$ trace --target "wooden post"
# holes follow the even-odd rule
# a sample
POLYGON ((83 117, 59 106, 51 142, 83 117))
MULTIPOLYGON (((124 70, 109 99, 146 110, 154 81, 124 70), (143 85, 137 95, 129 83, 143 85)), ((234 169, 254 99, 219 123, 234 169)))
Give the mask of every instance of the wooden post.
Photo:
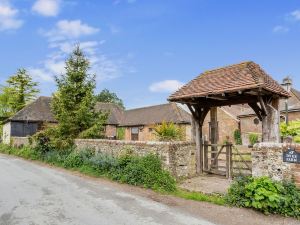
POLYGON ((201 148, 201 143, 202 127, 200 127, 199 121, 196 121, 195 125, 196 137, 195 139, 196 143, 196 150, 195 154, 196 160, 196 173, 198 174, 203 172, 202 169, 203 168, 201 164, 201 151, 202 153, 201 148))
MULTIPOLYGON (((218 151, 217 142, 218 144, 218 128, 217 111, 217 107, 212 107, 210 110, 210 126, 211 132, 210 130, 211 138, 210 136, 212 146, 211 149, 212 150, 211 157, 213 159, 216 157, 217 153, 214 153, 218 151)), ((213 165, 210 166, 213 168, 217 168, 218 166, 218 162, 219 161, 215 160, 213 165)))
POLYGON ((262 123, 262 141, 265 142, 272 142, 279 143, 280 141, 280 121, 279 102, 279 98, 274 98, 270 104, 265 104, 266 106, 267 116, 263 116, 262 123))
POLYGON ((206 170, 207 172, 208 168, 208 141, 204 141, 204 158, 203 156, 204 160, 204 164, 203 162, 204 166, 204 170, 206 170))
POLYGON ((232 177, 232 169, 233 171, 232 165, 233 167, 232 160, 232 145, 231 143, 227 143, 226 146, 226 178, 231 179, 232 177))

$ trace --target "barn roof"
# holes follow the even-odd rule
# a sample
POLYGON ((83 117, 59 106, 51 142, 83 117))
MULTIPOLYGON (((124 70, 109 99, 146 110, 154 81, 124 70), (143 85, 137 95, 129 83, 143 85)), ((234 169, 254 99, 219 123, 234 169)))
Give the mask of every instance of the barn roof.
POLYGON ((234 92, 243 91, 261 88, 263 90, 268 93, 272 93, 285 98, 289 97, 289 93, 286 91, 270 76, 257 64, 251 61, 247 61, 249 62, 245 62, 224 67, 212 70, 207 71, 199 75, 170 96, 169 99, 171 101, 178 101, 180 102, 187 99, 210 96, 221 94, 233 93, 234 92))
POLYGON ((41 96, 31 103, 26 106, 21 110, 16 113, 15 115, 10 118, 9 117, 9 121, 29 121, 36 122, 40 121, 47 122, 57 122, 52 112, 51 111, 51 97, 49 97, 41 96))
POLYGON ((124 118, 120 126, 131 126, 138 125, 155 124, 160 123, 164 121, 166 122, 181 123, 191 123, 191 115, 183 109, 175 104, 176 103, 168 103, 166 104, 156 105, 152 106, 127 110, 124 113, 124 118))
MULTIPOLYGON (((152 124, 160 123, 164 121, 168 122, 181 123, 191 123, 191 118, 190 114, 183 109, 178 106, 174 103, 169 103, 165 104, 139 108, 128 110, 124 110, 118 106, 112 103, 103 103, 97 102, 95 106, 95 111, 101 111, 109 113, 107 124, 111 125, 124 126, 130 126, 152 124)), ((54 117, 53 113, 51 111, 51 97, 42 97, 44 96, 38 98, 34 101, 26 106, 9 119, 9 121, 20 121, 43 122, 57 122, 54 117)))
POLYGON ((123 109, 119 106, 115 104, 111 103, 107 103, 97 102, 95 106, 95 110, 97 111, 101 111, 105 112, 109 114, 108 117, 107 124, 113 125, 117 125, 120 124, 123 119, 124 115, 124 113, 123 109))

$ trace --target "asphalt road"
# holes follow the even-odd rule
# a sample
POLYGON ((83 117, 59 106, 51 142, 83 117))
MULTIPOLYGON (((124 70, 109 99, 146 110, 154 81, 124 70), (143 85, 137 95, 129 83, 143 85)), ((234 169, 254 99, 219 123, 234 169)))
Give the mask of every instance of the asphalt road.
POLYGON ((178 224, 197 225, 213 225, 213 224, 201 218, 193 216, 187 212, 155 201, 135 194, 127 191, 123 191, 104 182, 77 176, 70 173, 12 157, 6 156, 0 154, 0 225, 107 225, 127 225, 159 224, 174 225, 178 224))

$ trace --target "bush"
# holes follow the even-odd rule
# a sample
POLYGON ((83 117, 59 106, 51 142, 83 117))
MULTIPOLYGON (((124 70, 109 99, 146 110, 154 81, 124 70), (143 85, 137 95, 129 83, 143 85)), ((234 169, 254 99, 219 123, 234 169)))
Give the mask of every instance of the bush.
POLYGON ((299 136, 300 134, 300 120, 295 120, 293 121, 289 121, 288 125, 284 122, 281 123, 280 126, 281 135, 284 137, 293 136, 291 137, 299 136))
POLYGON ((183 140, 183 130, 178 126, 173 123, 164 122, 163 121, 161 125, 158 125, 154 128, 155 134, 161 142, 162 141, 170 141, 179 140, 183 140))
POLYGON ((234 132, 234 136, 235 144, 238 145, 242 145, 241 131, 238 129, 237 128, 234 132))
POLYGON ((249 141, 252 146, 257 143, 258 143, 259 137, 260 136, 256 133, 250 133, 249 136, 249 141))
POLYGON ((171 192, 176 190, 176 184, 175 179, 171 176, 169 172, 165 171, 162 167, 161 162, 157 155, 150 154, 143 157, 132 156, 128 155, 122 156, 118 159, 118 169, 114 175, 113 173, 113 179, 130 184, 140 186, 144 186, 144 187, 162 191, 169 191, 171 192))
POLYGON ((20 148, 20 149, 0 144, 0 152, 17 155, 18 156, 29 159, 40 160, 55 165, 74 169, 93 176, 106 176, 117 181, 143 187, 161 191, 172 192, 176 190, 176 183, 174 178, 168 172, 163 169, 161 161, 158 156, 150 154, 142 157, 134 155, 129 149, 125 149, 123 154, 117 158, 100 152, 100 153, 95 154, 94 150, 88 149, 77 151, 71 148, 63 151, 59 150, 39 151, 34 148, 26 147, 20 148))
POLYGON ((117 128, 117 138, 116 136, 117 140, 124 140, 125 138, 125 128, 124 127, 121 127, 117 128))
POLYGON ((229 204, 234 206, 241 207, 253 208, 266 214, 272 213, 295 217, 300 218, 300 190, 296 188, 295 184, 288 182, 280 182, 274 181, 267 177, 254 178, 252 177, 240 177, 235 180, 229 189, 225 199, 229 204))
POLYGON ((115 170, 118 164, 117 159, 109 155, 100 153, 96 155, 89 159, 89 164, 97 171, 102 174, 104 174, 108 173, 113 170, 115 170))
POLYGON ((66 158, 64 161, 63 166, 66 168, 78 168, 84 165, 89 163, 89 159, 94 155, 94 152, 91 150, 87 149, 85 150, 77 151, 73 150, 66 158))

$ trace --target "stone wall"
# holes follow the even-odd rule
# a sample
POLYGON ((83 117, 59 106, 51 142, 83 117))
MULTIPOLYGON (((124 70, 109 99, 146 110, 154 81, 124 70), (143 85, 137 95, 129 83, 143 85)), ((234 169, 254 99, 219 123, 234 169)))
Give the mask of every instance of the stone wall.
MULTIPOLYGON (((288 148, 288 144, 276 143, 259 143, 254 146, 252 153, 252 175, 256 177, 261 176, 268 176, 275 180, 289 180, 293 179, 299 187, 300 184, 300 164, 298 164, 283 162, 283 150, 288 148)), ((300 149, 300 145, 293 145, 296 149, 300 149)))
POLYGON ((27 137, 11 137, 10 139, 10 143, 4 143, 6 144, 10 144, 14 147, 18 147, 16 148, 21 147, 27 145, 29 145, 29 138, 27 137))
POLYGON ((170 171, 174 176, 179 177, 189 177, 194 176, 196 172, 195 159, 195 144, 188 142, 153 142, 135 141, 137 142, 129 141, 110 140, 90 139, 78 139, 74 141, 76 145, 79 150, 90 148, 95 149, 96 152, 100 152, 112 155, 113 156, 117 156, 128 150, 132 151, 138 155, 143 156, 147 154, 152 153, 157 154, 161 159, 163 163, 164 168, 170 171))

